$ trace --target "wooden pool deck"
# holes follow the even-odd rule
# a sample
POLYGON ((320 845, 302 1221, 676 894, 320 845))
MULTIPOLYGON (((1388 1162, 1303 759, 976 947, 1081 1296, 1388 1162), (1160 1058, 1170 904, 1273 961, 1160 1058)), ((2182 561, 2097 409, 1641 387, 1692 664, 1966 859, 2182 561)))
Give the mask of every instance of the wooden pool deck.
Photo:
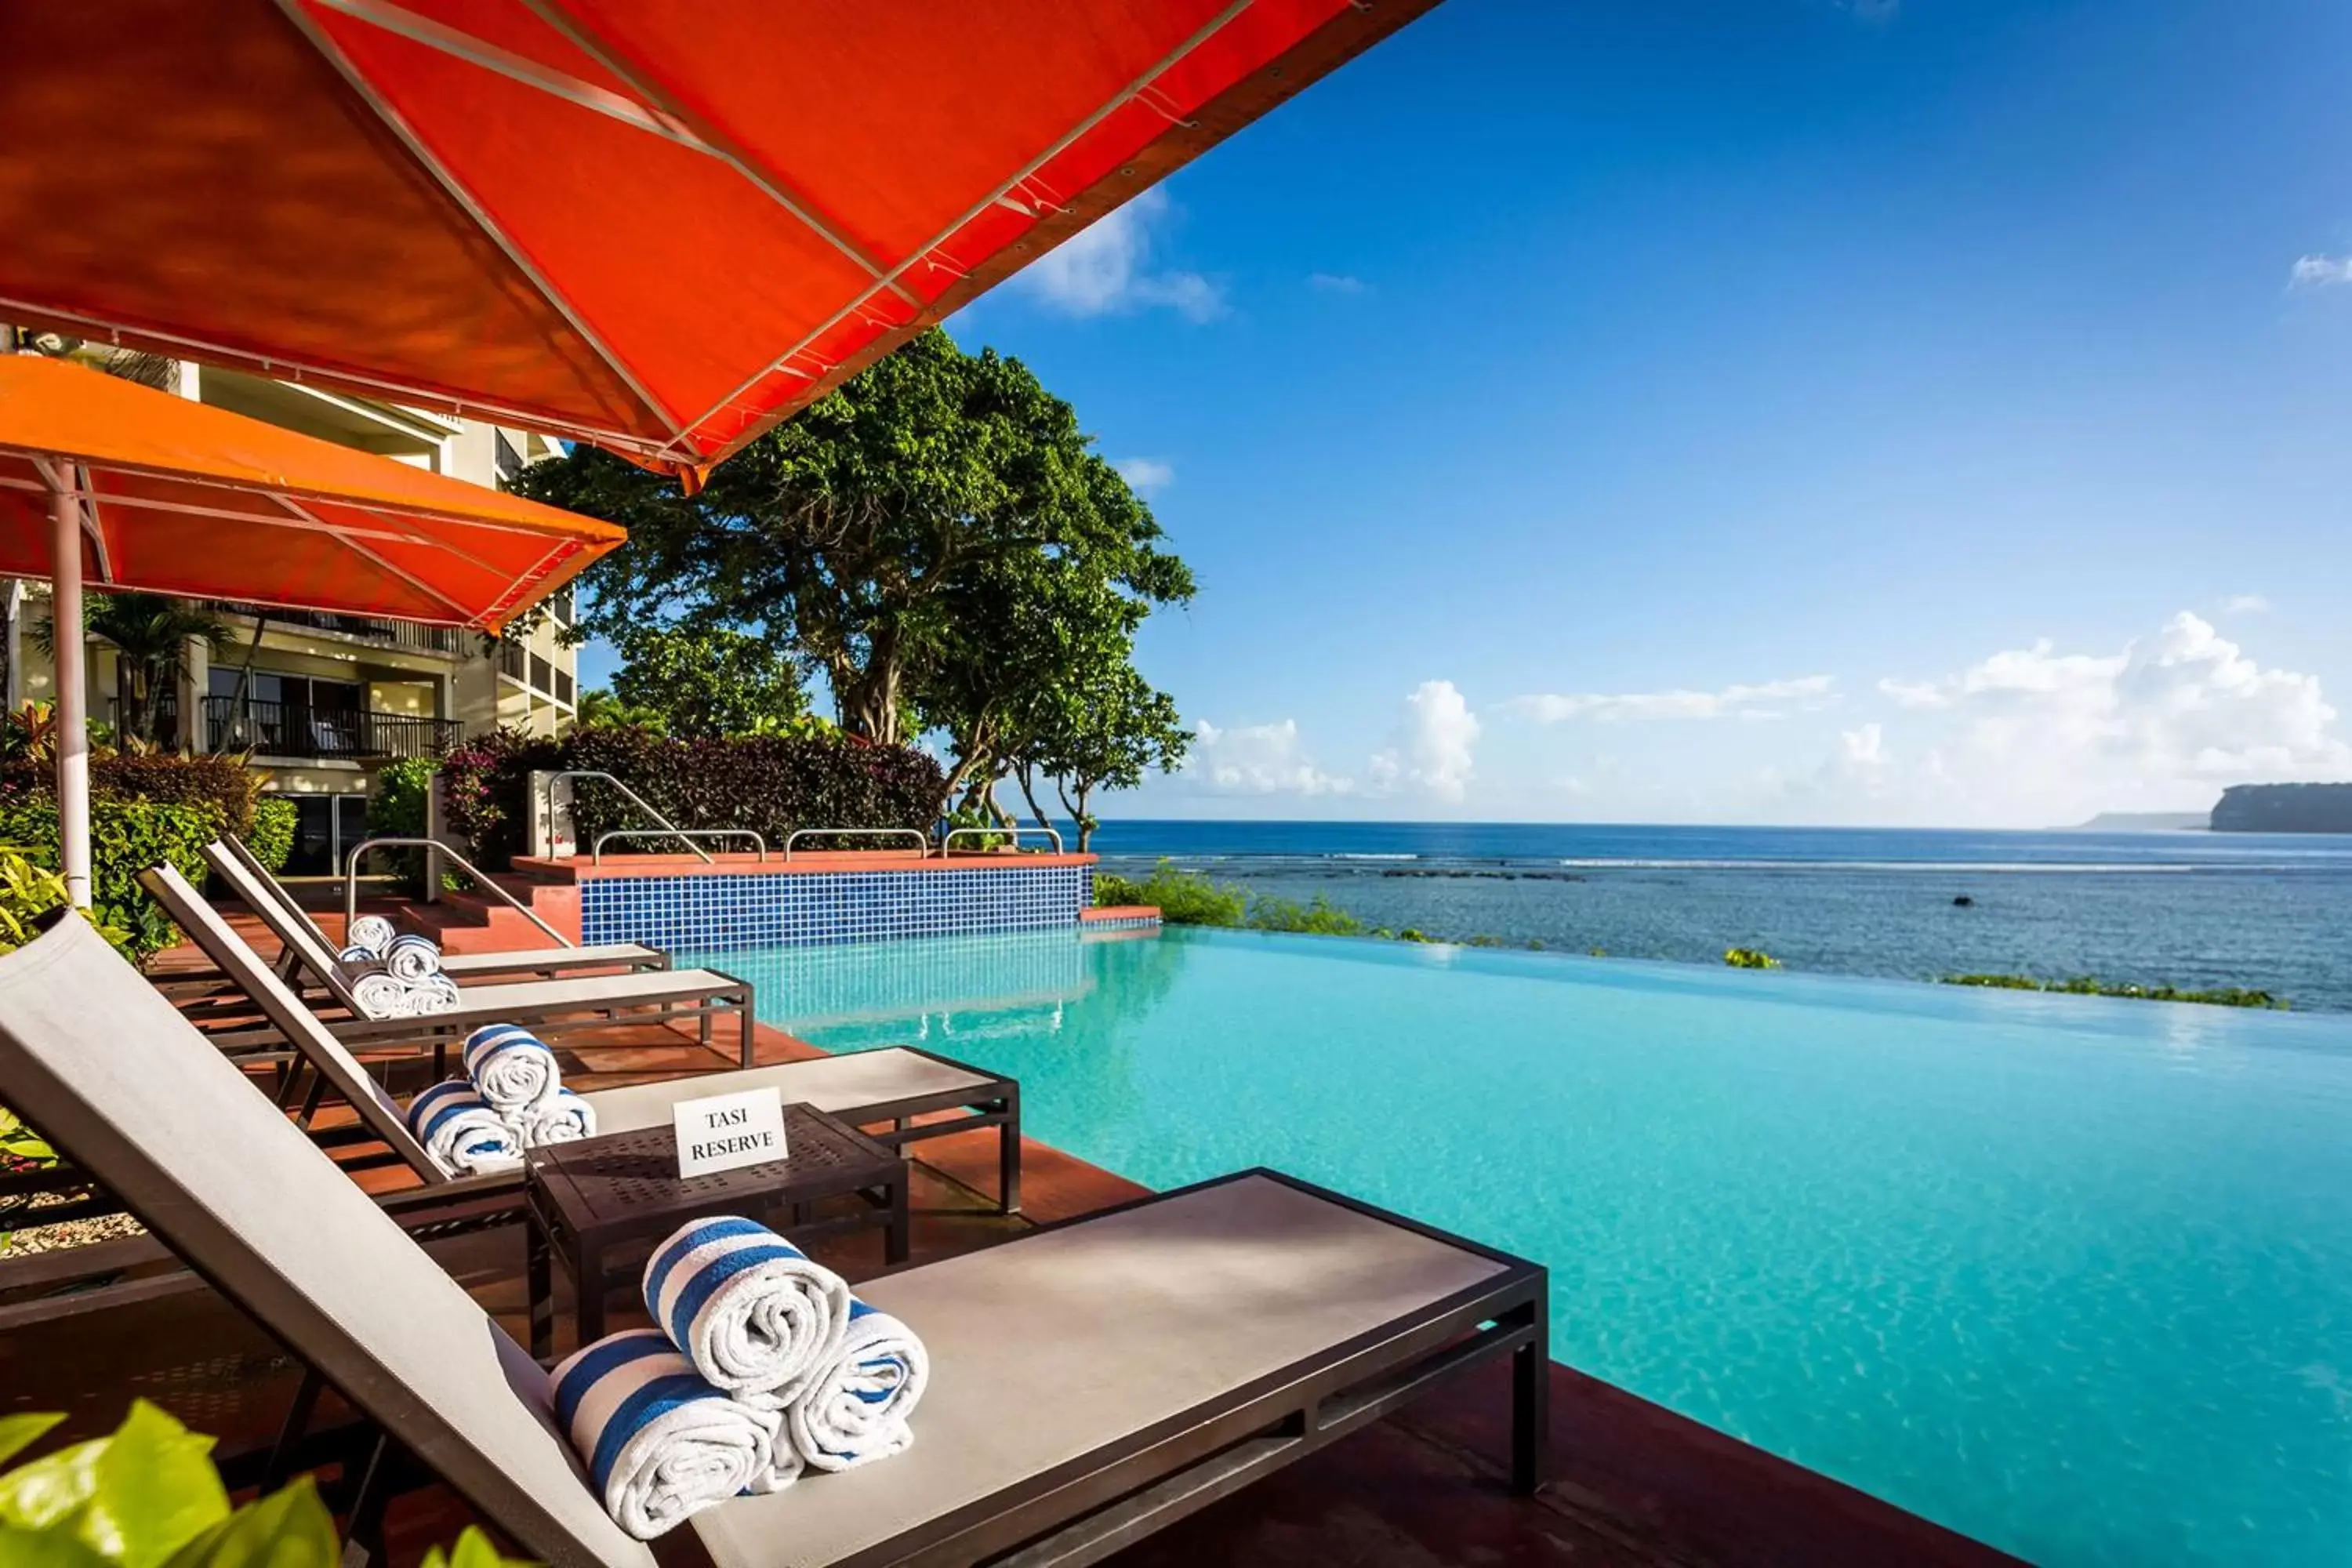
MULTIPOLYGON (((1512 1497, 1505 1484, 1508 1400, 1501 1363, 1484 1384, 1464 1381, 1108 1560, 1126 1568, 1242 1563, 1271 1568, 1405 1568, 1621 1565, 1993 1564, 2015 1560, 1560 1364, 1553 1364, 1550 1480, 1533 1499, 1512 1497)), ((286 1356, 225 1302, 194 1286, 101 1314, 0 1325, 0 1375, 12 1410, 74 1407, 76 1427, 105 1428, 132 1394, 144 1394, 231 1444, 265 1442, 296 1375, 286 1356), (93 1365, 109 1369, 93 1389, 93 1365)), ((1138 1194, 1135 1184, 1033 1140, 1024 1146, 1024 1216, 1002 1219, 981 1194, 993 1185, 994 1135, 979 1133, 919 1144, 912 1255, 919 1261, 988 1246, 1030 1225, 1092 1212, 1138 1194)), ((679 1032, 651 1025, 565 1058, 567 1082, 588 1088, 731 1066, 679 1032)), ((523 1330, 522 1232, 510 1227, 436 1245, 436 1257, 513 1331, 523 1330)), ((469 1521, 464 1504, 443 1489, 404 1496, 389 1521, 395 1563, 412 1563, 469 1521)), ((868 1232, 818 1249, 853 1281, 882 1266, 880 1239, 868 1232)), ((792 1036, 762 1026, 756 1045, 763 1063, 819 1054, 792 1036)))

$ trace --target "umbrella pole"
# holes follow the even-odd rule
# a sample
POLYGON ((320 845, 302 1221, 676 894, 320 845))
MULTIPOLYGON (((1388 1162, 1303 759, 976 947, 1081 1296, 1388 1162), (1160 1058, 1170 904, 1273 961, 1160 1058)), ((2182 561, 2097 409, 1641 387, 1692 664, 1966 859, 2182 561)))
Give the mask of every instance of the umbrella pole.
POLYGON ((72 904, 86 910, 91 904, 91 866, 89 757, 82 600, 82 555, 78 500, 61 489, 52 489, 50 499, 53 552, 53 643, 55 651, 56 788, 59 819, 60 864, 72 904))

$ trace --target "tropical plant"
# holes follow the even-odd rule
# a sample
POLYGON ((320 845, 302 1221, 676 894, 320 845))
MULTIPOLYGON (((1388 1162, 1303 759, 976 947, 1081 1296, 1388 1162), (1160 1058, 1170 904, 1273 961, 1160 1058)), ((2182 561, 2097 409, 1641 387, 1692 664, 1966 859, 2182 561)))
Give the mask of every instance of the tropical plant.
MULTIPOLYGON (((214 1439, 195 1434, 158 1406, 137 1399, 113 1434, 67 1447, 0 1473, 0 1563, 42 1568, 334 1568, 343 1555, 332 1519, 309 1476, 236 1507, 210 1458, 214 1439)), ((448 1554, 436 1548, 427 1553, 424 1568, 513 1568, 478 1531, 468 1526, 448 1554)), ((0 1415, 0 1464, 24 1453, 66 1418, 59 1414, 0 1415)))
POLYGON ((1341 936, 1361 936, 1370 934, 1370 928, 1355 916, 1332 905, 1325 895, 1318 894, 1307 905, 1268 895, 1260 895, 1251 901, 1246 922, 1253 929, 1292 933, 1341 936))
MULTIPOLYGON (((153 741, 162 695, 184 669, 188 645, 201 641, 217 657, 234 647, 234 633, 228 623, 212 610, 195 602, 156 594, 123 592, 90 595, 84 603, 84 629, 112 645, 118 655, 124 703, 118 725, 123 734, 143 741, 153 741)), ((37 629, 37 641, 54 658, 57 631, 52 621, 37 629)))
POLYGON ((518 487, 534 498, 627 525, 631 540, 592 569, 593 605, 582 628, 617 637, 634 626, 689 616, 712 624, 789 633, 792 650, 824 674, 843 728, 878 743, 903 742, 929 672, 959 625, 948 605, 989 574, 1076 556, 1095 574, 1146 599, 1181 598, 1191 591, 1149 510, 1080 429, 1073 408, 1046 392, 1024 364, 988 351, 968 355, 939 330, 920 335, 720 465, 692 498, 672 482, 589 446, 524 470, 518 487))
POLYGON ((613 695, 625 711, 647 715, 667 734, 688 739, 786 732, 808 713, 803 670, 778 640, 718 626, 632 626, 614 637, 624 662, 614 677, 613 695))
POLYGON ((594 688, 582 690, 575 709, 574 722, 577 727, 634 727, 662 732, 665 727, 663 716, 651 709, 634 707, 625 702, 610 689, 594 688))
POLYGON ((1724 955, 1724 963, 1738 968, 1759 970, 1778 969, 1781 967, 1781 962, 1763 951, 1740 947, 1734 947, 1727 950, 1724 955))
POLYGON ((299 810, 295 801, 280 795, 261 795, 254 800, 252 824, 245 840, 247 847, 263 867, 273 873, 282 869, 291 854, 299 822, 299 810))
POLYGON ((1139 880, 1099 871, 1096 878, 1096 901, 1098 907, 1157 906, 1165 923, 1235 928, 1244 925, 1249 894, 1238 886, 1217 883, 1202 874, 1181 870, 1172 860, 1161 858, 1150 875, 1139 880))
POLYGON ((93 756, 89 771, 94 798, 179 805, 208 804, 218 809, 226 830, 244 836, 250 831, 262 777, 236 755, 175 753, 144 749, 121 751, 93 756))
MULTIPOLYGON (((100 799, 92 806, 92 913, 96 925, 128 956, 140 962, 175 941, 176 928, 137 882, 139 872, 167 862, 199 886, 209 872, 200 851, 225 829, 219 807, 208 802, 180 804, 100 799)), ((53 874, 58 870, 58 815, 54 802, 45 795, 0 795, 0 844, 12 844, 31 868, 53 874)), ((41 884, 40 898, 57 895, 34 913, 63 902, 63 883, 41 884)))

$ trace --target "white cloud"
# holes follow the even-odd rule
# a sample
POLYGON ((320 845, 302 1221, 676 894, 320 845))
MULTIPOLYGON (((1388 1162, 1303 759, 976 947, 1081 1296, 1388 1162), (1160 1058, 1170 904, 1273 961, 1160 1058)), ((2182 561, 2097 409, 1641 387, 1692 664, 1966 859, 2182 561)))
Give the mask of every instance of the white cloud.
POLYGON ((1170 308, 1195 321, 1208 321, 1224 313, 1224 302, 1219 287, 1200 273, 1187 270, 1152 271, 1149 266, 1155 229, 1162 226, 1173 209, 1163 189, 1145 191, 1037 260, 1018 275, 1017 285, 1046 306, 1069 316, 1089 317, 1157 307, 1170 308))
POLYGON ((2352 284, 2352 256, 2335 257, 2320 254, 2308 254, 2297 259, 2291 269, 2290 286, 2300 288, 2323 288, 2352 284))
POLYGON ((1174 477, 1172 465, 1162 459, 1135 457, 1117 459, 1111 465, 1134 489, 1146 492, 1164 488, 1172 483, 1174 477))
POLYGON ((1450 680, 1433 679, 1423 682, 1404 699, 1404 710, 1390 746, 1372 757, 1368 774, 1374 789, 1384 792, 1412 789, 1448 805, 1462 803, 1474 773, 1474 750, 1482 728, 1464 696, 1450 680))
POLYGON ((1737 684, 1713 692, 1685 689, 1619 694, 1544 694, 1517 697, 1502 705, 1506 710, 1544 724, 1590 717, 1602 721, 1780 717, 1789 710, 1822 708, 1835 700, 1833 677, 1823 675, 1752 684, 1737 684))
POLYGON ((1348 295, 1360 295, 1369 291, 1369 285, 1362 279, 1351 275, 1318 271, 1308 275, 1307 282, 1309 287, 1318 291, 1348 295))
POLYGON ((1898 759, 1878 724, 1844 733, 1830 763, 1791 793, 1832 816, 1853 814, 1858 794, 1899 803, 1899 814, 1916 820, 2048 825, 2080 820, 2100 810, 2193 808, 2210 804, 2227 784, 2339 777, 2352 768, 2352 754, 2315 676, 2262 667, 2200 616, 2185 611, 2114 654, 2060 653, 2049 639, 1998 653, 1939 680, 1881 680, 1877 689, 1909 715, 1904 756, 1898 759))
POLYGON ((2221 601, 2220 607, 2221 613, 2233 615, 2256 615, 2266 613, 2272 606, 2265 596, 2259 594, 2241 594, 2229 596, 2221 601))
POLYGON ((1239 795, 1290 794, 1307 796, 1350 794, 1357 787, 1352 780, 1322 773, 1306 753, 1295 720, 1285 720, 1277 723, 1222 727, 1202 720, 1195 724, 1195 740, 1181 774, 1212 792, 1239 795))

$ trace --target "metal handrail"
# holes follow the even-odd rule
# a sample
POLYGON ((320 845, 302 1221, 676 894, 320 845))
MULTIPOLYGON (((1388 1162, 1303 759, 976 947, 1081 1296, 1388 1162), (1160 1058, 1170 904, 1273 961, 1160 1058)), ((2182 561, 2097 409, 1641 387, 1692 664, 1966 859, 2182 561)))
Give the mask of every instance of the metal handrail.
POLYGON ((676 825, 613 774, 599 771, 563 771, 549 775, 548 785, 551 795, 556 784, 568 780, 582 779, 599 780, 609 783, 631 803, 674 836, 685 838, 689 848, 707 864, 713 858, 692 841, 692 837, 676 825))
MULTIPOLYGON (((603 848, 607 842, 615 838, 677 837, 688 840, 690 847, 694 839, 704 837, 722 840, 731 837, 749 837, 755 843, 761 863, 766 860, 767 847, 761 835, 749 828, 727 828, 687 830, 669 827, 665 829, 613 829, 600 835, 592 847, 592 863, 601 865, 603 848)), ((705 853, 701 858, 709 863, 711 858, 705 853)))
POLYGON ((369 851, 381 848, 411 847, 436 851, 456 865, 471 878, 478 888, 488 891, 531 921, 563 948, 578 946, 457 852, 439 840, 423 837, 384 837, 366 838, 354 846, 346 858, 346 924, 357 918, 357 868, 362 858, 369 851))
POLYGON ((1062 837, 1057 831, 1048 826, 1024 826, 1015 824, 1004 826, 965 826, 950 830, 940 842, 940 857, 945 859, 955 838, 966 835, 1010 836, 1017 852, 1023 833, 1043 834, 1052 840, 1055 854, 1065 853, 1062 837))
POLYGON ((786 862, 790 862, 794 845, 803 837, 851 835, 868 836, 906 836, 914 839, 919 855, 928 856, 929 845, 928 836, 919 830, 909 827, 805 827, 791 832, 785 840, 783 857, 786 862))

